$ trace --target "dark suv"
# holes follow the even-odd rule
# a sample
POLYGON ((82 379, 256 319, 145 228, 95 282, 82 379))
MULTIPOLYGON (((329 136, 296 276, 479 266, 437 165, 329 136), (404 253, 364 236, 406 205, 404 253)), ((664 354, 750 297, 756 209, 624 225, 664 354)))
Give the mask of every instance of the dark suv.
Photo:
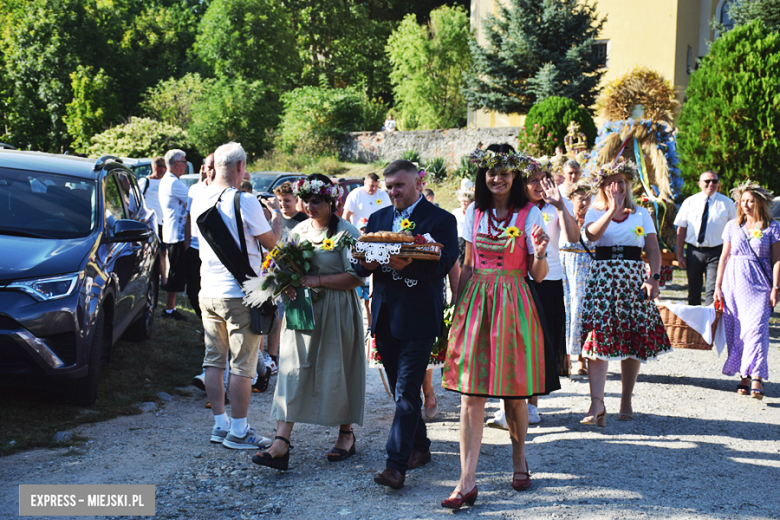
POLYGON ((146 208, 132 172, 113 157, 101 157, 98 161, 60 155, 2 150, 0 154, 0 322, 0 382, 3 386, 38 387, 52 383, 64 390, 70 401, 89 405, 95 400, 101 359, 107 362, 113 343, 124 334, 130 339, 143 340, 149 337, 158 296, 158 243, 153 212, 146 208))

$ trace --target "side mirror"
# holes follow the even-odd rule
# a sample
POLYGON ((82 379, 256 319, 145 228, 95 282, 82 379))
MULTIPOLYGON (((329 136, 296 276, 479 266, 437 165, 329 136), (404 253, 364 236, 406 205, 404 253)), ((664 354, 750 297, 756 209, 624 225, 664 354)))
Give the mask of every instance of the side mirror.
POLYGON ((128 242, 145 242, 153 235, 153 231, 144 223, 128 219, 121 219, 116 221, 113 233, 103 241, 107 243, 128 242))

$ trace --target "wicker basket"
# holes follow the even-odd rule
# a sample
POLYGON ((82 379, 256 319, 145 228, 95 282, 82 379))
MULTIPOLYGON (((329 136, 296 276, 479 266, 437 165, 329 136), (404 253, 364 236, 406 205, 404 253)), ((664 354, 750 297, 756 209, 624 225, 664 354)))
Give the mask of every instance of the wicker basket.
MULTIPOLYGON (((705 342, 702 336, 676 315, 665 306, 659 303, 658 308, 668 336, 673 348, 701 350, 712 350, 712 345, 705 342)), ((716 318, 712 325, 712 333, 713 339, 719 321, 722 315, 722 308, 716 305, 716 318)))

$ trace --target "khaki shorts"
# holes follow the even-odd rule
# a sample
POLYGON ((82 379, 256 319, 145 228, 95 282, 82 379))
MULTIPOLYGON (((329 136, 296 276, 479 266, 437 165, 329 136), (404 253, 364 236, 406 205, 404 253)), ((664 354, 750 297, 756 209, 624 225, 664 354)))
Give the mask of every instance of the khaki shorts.
POLYGON ((205 352, 203 367, 227 368, 227 360, 230 359, 230 374, 251 378, 255 376, 257 365, 261 336, 253 333, 250 327, 250 312, 243 302, 241 298, 218 299, 201 297, 199 302, 202 313, 202 318, 205 335, 205 352))

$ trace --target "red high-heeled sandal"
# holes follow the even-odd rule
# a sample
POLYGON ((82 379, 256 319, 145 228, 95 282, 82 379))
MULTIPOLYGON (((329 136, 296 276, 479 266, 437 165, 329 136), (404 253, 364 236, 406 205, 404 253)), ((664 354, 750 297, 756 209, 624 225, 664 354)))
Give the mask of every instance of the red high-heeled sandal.
POLYGON ((472 491, 464 495, 460 492, 454 493, 454 497, 449 497, 441 502, 442 507, 450 509, 459 509, 466 503, 472 507, 478 497, 478 490, 476 484, 472 490, 472 491))
POLYGON ((513 474, 512 487, 517 491, 522 491, 526 490, 530 488, 531 484, 530 472, 526 461, 526 472, 514 472, 513 474), (524 475, 527 477, 523 479, 518 478, 517 475, 524 475))

